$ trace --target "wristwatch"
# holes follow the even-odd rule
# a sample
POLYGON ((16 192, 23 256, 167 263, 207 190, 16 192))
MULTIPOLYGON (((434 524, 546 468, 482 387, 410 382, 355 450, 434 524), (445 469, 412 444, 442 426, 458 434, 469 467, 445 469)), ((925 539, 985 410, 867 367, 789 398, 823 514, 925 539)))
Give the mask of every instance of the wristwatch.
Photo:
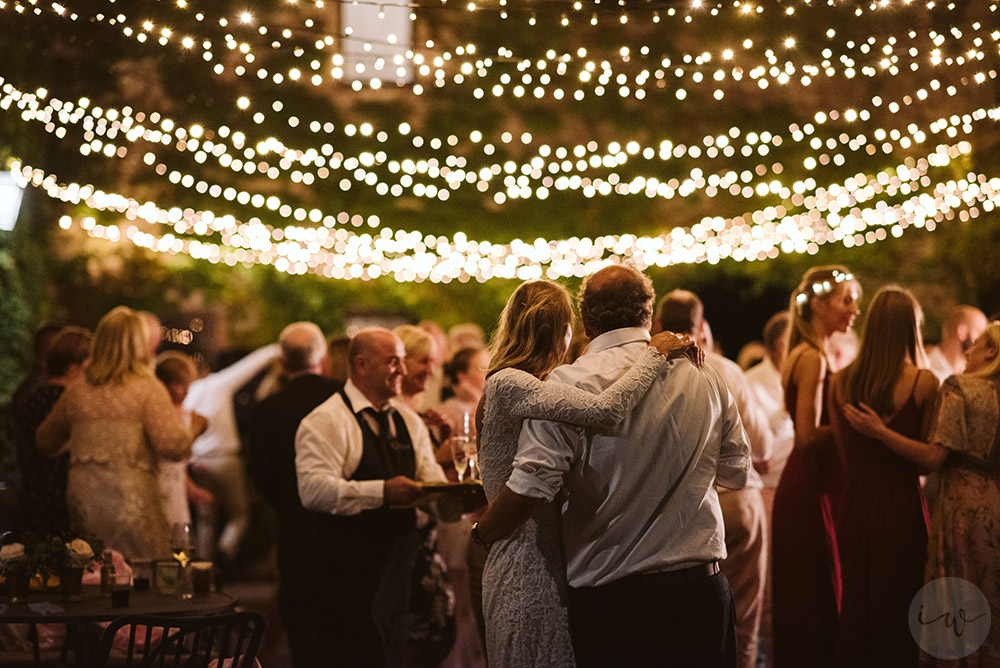
POLYGON ((489 546, 489 543, 482 540, 479 531, 479 527, 478 522, 474 522, 472 526, 470 531, 471 539, 477 544, 483 546, 489 546))

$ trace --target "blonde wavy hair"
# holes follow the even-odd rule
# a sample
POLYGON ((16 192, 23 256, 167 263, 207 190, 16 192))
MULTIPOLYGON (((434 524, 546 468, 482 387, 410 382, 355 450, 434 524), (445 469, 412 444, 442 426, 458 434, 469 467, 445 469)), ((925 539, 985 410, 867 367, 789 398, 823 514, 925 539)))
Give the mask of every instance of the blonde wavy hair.
POLYGON ((131 376, 138 377, 149 377, 153 375, 147 330, 141 316, 136 312, 123 305, 113 309, 100 320, 95 332, 91 360, 85 372, 87 381, 92 385, 119 384, 131 376))
MULTIPOLYGON (((972 377, 991 378, 995 378, 1000 377, 1000 354, 998 354, 993 361, 980 370, 964 374, 972 377)), ((992 346, 1000 351, 1000 321, 995 320, 990 322, 983 335, 989 337, 992 346)))
POLYGON ((801 342, 806 342, 823 353, 823 346, 811 323, 813 315, 813 306, 816 301, 828 300, 837 293, 840 284, 857 283, 853 275, 846 267, 838 265, 812 267, 804 274, 800 283, 793 292, 790 299, 789 313, 791 317, 787 350, 790 354, 801 342))
POLYGON ((516 368, 541 378, 561 362, 566 352, 565 344, 567 328, 572 326, 575 318, 572 297, 567 289, 561 285, 547 280, 535 280, 524 283, 513 292, 503 310, 498 327, 489 345, 491 359, 488 376, 505 368, 516 368))
POLYGON ((898 286, 892 285, 881 288, 872 299, 862 331, 860 348, 857 357, 842 372, 842 387, 846 402, 851 404, 866 403, 880 414, 887 415, 893 412, 893 393, 908 357, 917 368, 927 368, 921 333, 922 311, 918 302, 910 292, 898 286))

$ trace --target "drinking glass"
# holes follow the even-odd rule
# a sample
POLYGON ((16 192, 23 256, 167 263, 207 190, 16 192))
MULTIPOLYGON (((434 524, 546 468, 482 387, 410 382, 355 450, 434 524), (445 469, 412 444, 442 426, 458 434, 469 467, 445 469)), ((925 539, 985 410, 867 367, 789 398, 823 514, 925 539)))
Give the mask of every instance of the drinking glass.
POLYGON ((449 438, 453 461, 460 482, 464 479, 469 467, 469 459, 467 451, 468 436, 455 435, 449 438))
MULTIPOLYGON (((193 556, 193 545, 191 539, 191 528, 189 524, 181 523, 176 523, 172 525, 171 536, 172 553, 175 560, 180 564, 181 570, 181 583, 186 583, 187 579, 187 566, 193 556)), ((191 595, 182 584, 182 598, 190 598, 191 595)))

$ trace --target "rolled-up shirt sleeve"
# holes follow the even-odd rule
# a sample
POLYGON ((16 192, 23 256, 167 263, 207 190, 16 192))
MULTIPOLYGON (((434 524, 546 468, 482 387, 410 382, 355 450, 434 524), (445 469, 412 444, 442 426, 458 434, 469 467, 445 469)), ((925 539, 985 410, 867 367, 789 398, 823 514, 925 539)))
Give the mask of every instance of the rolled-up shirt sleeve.
POLYGON ((723 387, 721 393, 724 404, 722 408, 723 419, 721 423, 722 433, 721 443, 717 468, 717 484, 722 487, 735 490, 741 489, 746 485, 751 464, 751 451, 749 441, 745 432, 736 403, 731 393, 723 387))
POLYGON ((577 438, 580 428, 561 423, 532 419, 524 421, 520 434, 518 450, 513 463, 513 470, 506 486, 512 491, 523 496, 552 501, 563 485, 563 476, 569 470, 574 458, 573 442, 577 438))
POLYGON ((297 477, 300 500, 306 509, 338 515, 355 515, 365 510, 382 507, 384 500, 384 480, 353 481, 349 479, 360 461, 361 439, 360 429, 344 407, 343 411, 347 419, 341 419, 338 411, 331 410, 330 406, 323 404, 304 419, 298 429, 295 440, 297 477), (357 440, 356 448, 351 448, 352 438, 357 440))

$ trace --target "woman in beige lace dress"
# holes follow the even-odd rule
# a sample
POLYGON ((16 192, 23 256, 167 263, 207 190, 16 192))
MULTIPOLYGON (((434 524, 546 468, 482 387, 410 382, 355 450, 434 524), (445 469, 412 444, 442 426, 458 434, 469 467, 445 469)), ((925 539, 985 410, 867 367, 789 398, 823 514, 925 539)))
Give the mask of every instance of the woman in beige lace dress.
POLYGON ((170 556, 170 532, 160 498, 157 476, 157 459, 179 460, 189 456, 192 438, 178 411, 171 403, 166 389, 153 375, 145 328, 138 314, 125 307, 116 307, 101 320, 95 333, 93 355, 84 377, 69 385, 37 432, 37 447, 41 453, 52 458, 68 451, 70 458, 67 489, 67 502, 73 531, 101 538, 107 546, 123 553, 126 558, 165 558, 170 556))

